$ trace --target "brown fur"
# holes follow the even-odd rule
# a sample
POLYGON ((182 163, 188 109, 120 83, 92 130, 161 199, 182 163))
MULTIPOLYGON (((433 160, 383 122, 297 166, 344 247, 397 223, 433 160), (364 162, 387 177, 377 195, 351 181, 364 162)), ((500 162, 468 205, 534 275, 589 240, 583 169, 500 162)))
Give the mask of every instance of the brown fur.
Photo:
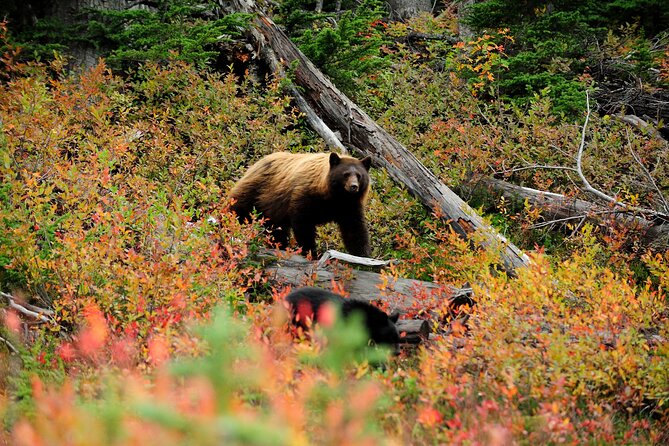
POLYGON ((254 208, 268 219, 275 239, 281 245, 287 245, 288 229, 292 229, 298 243, 305 252, 315 253, 315 226, 336 220, 339 225, 348 252, 359 255, 370 256, 369 238, 364 217, 363 206, 368 191, 369 179, 367 171, 371 162, 369 156, 361 161, 352 157, 326 153, 310 154, 297 154, 278 152, 265 157, 252 166, 233 188, 230 196, 236 200, 233 207, 241 221, 247 219, 254 208))

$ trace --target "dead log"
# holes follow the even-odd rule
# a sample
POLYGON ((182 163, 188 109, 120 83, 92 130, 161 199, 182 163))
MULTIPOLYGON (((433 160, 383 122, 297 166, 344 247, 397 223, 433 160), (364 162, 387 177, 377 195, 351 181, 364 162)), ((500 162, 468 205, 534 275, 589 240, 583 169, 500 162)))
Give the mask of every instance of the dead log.
MULTIPOLYGON (((264 269, 271 282, 280 285, 296 287, 310 285, 331 289, 335 281, 342 285, 352 298, 368 301, 383 301, 388 303, 389 310, 405 313, 418 307, 419 300, 416 296, 438 301, 445 300, 454 308, 464 304, 473 305, 472 290, 468 284, 461 288, 424 281, 404 278, 396 278, 369 271, 353 270, 332 267, 334 265, 318 261, 310 261, 299 255, 289 256, 265 251, 260 255, 266 265, 264 269)), ((398 327, 404 343, 418 343, 429 337, 430 327, 428 321, 419 319, 399 319, 398 327)))
POLYGON ((669 219, 659 214, 655 214, 652 218, 646 218, 642 215, 615 208, 609 208, 586 201, 558 194, 515 185, 498 179, 487 178, 477 181, 477 187, 486 187, 502 194, 505 198, 522 201, 527 200, 529 204, 542 210, 542 215, 545 221, 534 227, 538 227, 570 222, 588 221, 607 226, 612 221, 617 224, 638 232, 641 236, 640 241, 646 245, 656 248, 665 248, 669 246, 669 219))
POLYGON ((344 138, 344 142, 355 147, 363 154, 372 156, 375 163, 386 169, 394 180, 402 184, 432 210, 448 219, 451 226, 460 236, 467 238, 477 231, 483 235, 483 247, 497 250, 507 272, 512 275, 516 268, 529 265, 530 260, 523 252, 482 220, 476 212, 444 184, 398 141, 378 125, 363 111, 343 94, 317 69, 270 19, 257 9, 253 0, 234 0, 232 3, 236 11, 256 14, 253 24, 257 32, 253 36, 262 35, 255 40, 262 56, 264 47, 269 46, 278 59, 287 67, 291 67, 292 79, 310 106, 329 128, 338 131, 344 138))
POLYGON ((266 263, 264 269, 267 276, 274 283, 296 287, 310 285, 331 289, 334 282, 341 284, 348 293, 357 299, 368 301, 383 301, 389 303, 389 310, 404 313, 412 309, 416 309, 418 301, 415 296, 420 296, 443 300, 455 301, 459 304, 471 299, 472 289, 468 287, 460 288, 426 281, 388 276, 370 271, 352 270, 342 268, 338 270, 330 265, 319 267, 319 261, 310 261, 299 255, 293 255, 287 258, 280 258, 265 252, 264 256, 266 263))
POLYGON ((396 326, 400 334, 403 343, 416 344, 420 343, 424 340, 429 339, 430 331, 429 324, 426 320, 415 319, 413 320, 398 320, 396 326))

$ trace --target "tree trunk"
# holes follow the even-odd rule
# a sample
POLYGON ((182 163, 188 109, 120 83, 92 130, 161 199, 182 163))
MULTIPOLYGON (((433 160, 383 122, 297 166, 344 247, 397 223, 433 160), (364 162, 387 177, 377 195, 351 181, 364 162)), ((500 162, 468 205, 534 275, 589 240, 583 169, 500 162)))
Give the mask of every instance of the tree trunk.
MULTIPOLYGON (((302 54, 282 31, 265 15, 258 12, 254 24, 262 38, 256 42, 259 47, 269 46, 285 66, 290 66, 294 81, 311 107, 329 127, 340 132, 347 143, 354 146, 364 155, 372 155, 376 164, 385 168, 394 180, 404 185, 429 208, 448 219, 454 230, 465 239, 478 230, 483 236, 483 247, 498 250, 506 271, 513 276, 515 268, 528 265, 530 261, 526 255, 483 221, 480 216, 424 166, 398 141, 379 126, 363 111, 343 94, 302 54)), ((233 4, 239 12, 254 12, 254 3, 246 0, 235 0, 233 4)))
POLYGON ((459 37, 462 41, 466 42, 474 38, 474 32, 469 26, 465 24, 463 20, 467 12, 468 7, 476 3, 476 0, 461 0, 457 5, 458 29, 458 33, 459 37))
POLYGON ((388 0, 387 3, 390 9, 390 17, 393 19, 405 20, 416 16, 423 12, 432 12, 433 4, 431 0, 388 0))
MULTIPOLYGON (((334 282, 340 283, 349 294, 356 299, 367 301, 386 301, 390 311, 398 311, 403 314, 411 310, 421 309, 420 302, 415 296, 423 296, 427 302, 448 301, 451 308, 456 308, 462 305, 473 305, 472 291, 468 284, 462 288, 406 278, 395 278, 368 271, 350 270, 339 272, 334 268, 322 265, 321 261, 310 261, 300 255, 294 255, 287 259, 280 259, 270 251, 263 251, 260 256, 267 264, 264 269, 267 276, 275 284, 298 287, 312 284, 330 290, 334 282), (381 289, 386 290, 382 295, 381 289)), ((426 320, 418 319, 399 319, 397 326, 403 343, 417 344, 429 337, 430 327, 426 320)))
POLYGON ((577 223, 581 220, 587 220, 608 228, 611 222, 641 233, 640 241, 646 245, 656 248, 665 249, 669 246, 669 220, 660 216, 656 216, 652 219, 626 212, 607 208, 587 201, 568 197, 562 195, 514 185, 504 181, 496 179, 485 178, 477 182, 476 187, 487 187, 501 193, 505 198, 520 200, 527 200, 529 204, 542 210, 542 214, 547 223, 553 222, 557 224, 566 222, 577 223))
POLYGON ((264 270, 271 281, 280 284, 296 287, 311 284, 322 288, 331 289, 334 280, 342 284, 345 290, 357 299, 368 301, 382 300, 388 303, 391 311, 399 311, 404 314, 412 309, 419 309, 419 303, 414 296, 426 296, 430 299, 448 300, 455 306, 466 304, 473 304, 471 297, 472 291, 468 285, 462 288, 430 282, 405 278, 396 278, 369 271, 354 270, 343 272, 326 267, 320 267, 317 261, 309 261, 300 255, 294 255, 287 259, 279 259, 270 253, 263 253, 264 260, 269 260, 264 270), (386 290, 382 295, 381 289, 386 290))

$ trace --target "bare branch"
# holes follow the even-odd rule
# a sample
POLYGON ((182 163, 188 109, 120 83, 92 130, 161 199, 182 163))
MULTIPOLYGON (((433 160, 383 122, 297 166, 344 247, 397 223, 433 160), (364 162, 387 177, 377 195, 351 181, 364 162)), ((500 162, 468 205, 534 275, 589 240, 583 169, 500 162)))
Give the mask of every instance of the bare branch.
POLYGON ((473 187, 485 186, 500 192, 506 197, 512 199, 520 199, 535 207, 542 209, 542 214, 545 219, 551 219, 551 221, 536 223, 532 228, 546 227, 553 224, 586 219, 602 224, 602 218, 610 215, 611 219, 605 219, 607 227, 611 221, 639 232, 643 244, 664 249, 669 245, 669 217, 654 211, 642 211, 634 207, 619 208, 607 207, 572 197, 563 195, 515 185, 498 179, 483 177, 472 183, 473 187))
MULTIPOLYGON (((41 312, 33 311, 20 304, 16 303, 13 296, 8 293, 0 292, 0 296, 5 298, 9 307, 10 308, 15 310, 24 315, 38 320, 44 322, 53 322, 50 318, 41 313, 47 313, 47 310, 38 309, 41 312)), ((37 307, 32 306, 36 309, 37 307)))
POLYGON ((38 313, 44 314, 49 316, 53 316, 55 314, 54 311, 50 310, 51 309, 46 309, 32 305, 28 303, 24 303, 23 306, 28 309, 34 311, 38 313))
POLYGON ((530 229, 536 229, 552 225, 552 224, 561 223, 573 220, 581 219, 583 220, 588 218, 589 216, 596 215, 617 214, 619 211, 612 211, 608 210, 610 211, 605 211, 591 212, 588 214, 581 214, 553 220, 534 224, 527 227, 530 229))
POLYGON ((543 165, 532 165, 516 168, 508 169, 501 171, 494 172, 494 175, 512 173, 526 170, 535 169, 561 170, 565 170, 569 171, 578 172, 575 168, 561 166, 543 165))
POLYGON ((609 202, 616 204, 617 206, 626 207, 625 204, 606 194, 594 188, 584 176, 582 166, 582 158, 585 145, 586 133, 587 127, 591 113, 589 95, 586 90, 586 102, 587 112, 584 124, 583 124, 581 140, 576 159, 577 167, 576 166, 577 172, 584 186, 586 191, 591 193, 609 202))
POLYGON ((0 341, 4 343, 8 348, 11 351, 15 354, 19 354, 19 350, 9 341, 3 337, 0 336, 0 341))

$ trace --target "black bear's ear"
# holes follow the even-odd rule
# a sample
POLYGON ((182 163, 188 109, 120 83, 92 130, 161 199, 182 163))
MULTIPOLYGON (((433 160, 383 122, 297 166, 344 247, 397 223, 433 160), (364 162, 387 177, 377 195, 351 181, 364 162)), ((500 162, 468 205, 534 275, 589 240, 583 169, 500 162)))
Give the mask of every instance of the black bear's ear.
POLYGON ((330 156, 329 161, 330 167, 334 167, 340 164, 341 160, 341 159, 337 153, 331 153, 330 156))
POLYGON ((395 311, 389 316, 389 320, 394 323, 395 323, 398 321, 400 314, 398 311, 395 311))
POLYGON ((365 169, 369 171, 370 168, 372 163, 372 159, 371 156, 364 157, 361 161, 365 168, 365 169))

